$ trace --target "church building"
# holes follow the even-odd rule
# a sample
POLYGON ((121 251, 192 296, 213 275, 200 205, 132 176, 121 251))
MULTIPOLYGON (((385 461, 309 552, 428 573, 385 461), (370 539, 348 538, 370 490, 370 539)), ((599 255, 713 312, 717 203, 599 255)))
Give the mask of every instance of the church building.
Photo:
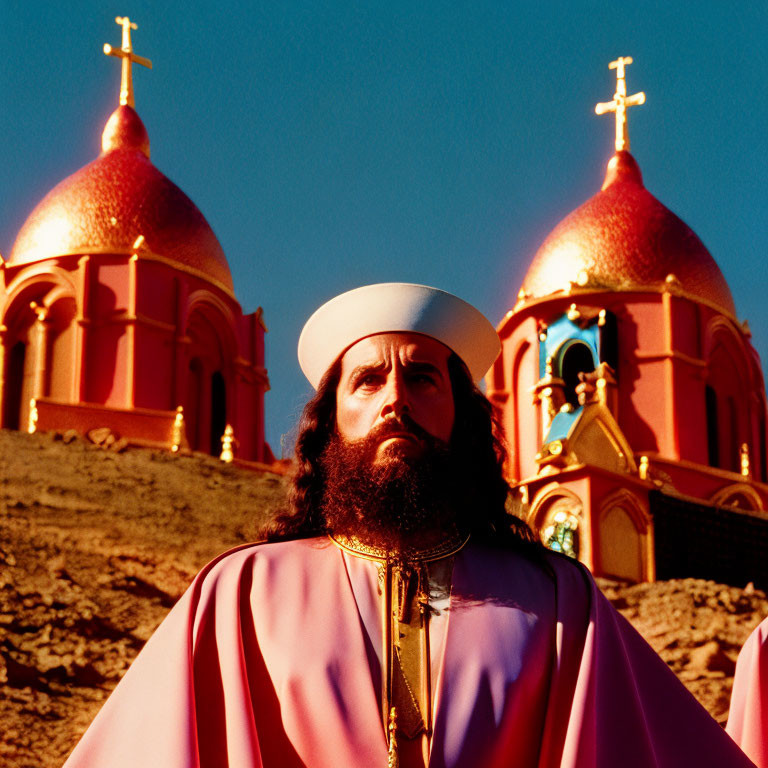
POLYGON ((122 60, 121 102, 104 126, 101 155, 57 185, 32 211, 19 233, 8 259, 0 262, 0 417, 3 428, 88 431, 103 427, 133 444, 200 451, 220 455, 222 435, 230 424, 239 458, 261 462, 273 460, 264 436, 264 393, 270 387, 264 363, 264 323, 261 310, 245 315, 236 298, 227 259, 213 231, 193 202, 151 163, 149 136, 134 106, 132 64, 152 65, 132 51, 130 20, 118 17, 123 32, 120 50, 105 44, 104 52, 122 60))
POLYGON ((616 147, 600 191, 559 223, 536 253, 510 310, 498 325, 503 351, 487 379, 487 394, 500 410, 509 447, 508 474, 529 509, 529 522, 545 544, 581 560, 596 574, 639 581, 694 575, 743 586, 757 573, 768 588, 768 486, 766 482, 766 396, 761 366, 746 322, 739 322, 730 289, 712 256, 694 232, 645 188, 639 165, 629 151, 625 109, 645 102, 644 93, 627 96, 625 70, 631 58, 620 58, 610 65, 619 78, 614 100, 596 107, 596 113, 616 112, 616 147))

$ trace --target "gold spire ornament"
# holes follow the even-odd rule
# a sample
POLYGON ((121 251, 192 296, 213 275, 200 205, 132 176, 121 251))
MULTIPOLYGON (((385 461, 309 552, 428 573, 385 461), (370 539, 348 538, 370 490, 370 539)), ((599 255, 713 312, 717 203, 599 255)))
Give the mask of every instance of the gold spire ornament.
POLYGON ((185 442, 185 431, 183 407, 182 405, 177 406, 172 429, 172 438, 171 453, 178 453, 185 442))
POLYGON ((28 426, 27 430, 29 434, 33 434, 37 431, 38 415, 37 403, 35 398, 31 398, 29 403, 28 426))
POLYGON ((120 105, 135 106, 132 78, 132 64, 137 63, 152 70, 152 63, 149 59, 136 55, 133 51, 131 41, 131 29, 138 29, 137 25, 127 17, 118 17, 114 18, 117 24, 122 26, 122 45, 120 49, 113 48, 110 44, 104 44, 103 49, 105 55, 119 57, 122 61, 122 68, 120 98, 120 105))
POLYGON ((600 115, 610 112, 615 112, 616 120, 616 130, 615 147, 616 151, 629 151, 630 145, 627 126, 626 109, 631 106, 641 105, 645 103, 646 97, 644 92, 640 92, 628 97, 626 88, 625 67, 633 62, 632 57, 620 57, 616 60, 609 63, 609 69, 617 69, 617 85, 613 100, 609 102, 598 103, 595 107, 595 114, 600 115))
POLYGON ((234 459, 234 448, 235 440, 233 427, 229 424, 227 424, 221 439, 222 450, 219 458, 222 462, 231 463, 234 459))
POLYGON ((740 453, 740 460, 741 476, 748 478, 751 476, 749 446, 746 442, 741 444, 740 453))

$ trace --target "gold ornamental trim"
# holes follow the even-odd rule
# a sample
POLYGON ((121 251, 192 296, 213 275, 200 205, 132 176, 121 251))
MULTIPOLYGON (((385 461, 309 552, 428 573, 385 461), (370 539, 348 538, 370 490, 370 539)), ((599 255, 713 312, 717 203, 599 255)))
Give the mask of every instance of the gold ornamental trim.
POLYGON ((133 255, 138 256, 138 261, 149 261, 159 263, 202 280, 224 292, 228 297, 237 302, 234 290, 221 281, 202 270, 185 264, 172 258, 160 255, 148 250, 142 250, 138 253, 134 248, 122 247, 84 247, 57 254, 48 255, 42 258, 34 258, 28 261, 11 262, 6 265, 11 268, 21 268, 50 262, 57 263, 59 259, 70 257, 80 259, 96 256, 110 256, 116 259, 125 259, 129 261, 133 255))
POLYGON ((470 534, 463 535, 456 530, 438 543, 430 547, 418 547, 408 548, 396 554, 386 549, 367 544, 355 536, 348 536, 341 534, 329 534, 330 540, 343 551, 360 558, 382 563, 397 561, 415 562, 417 561, 427 563, 449 557, 459 552, 469 542, 470 534))
MULTIPOLYGON (((596 285, 584 288, 570 286, 568 289, 561 288, 541 296, 533 296, 528 293, 523 301, 518 301, 514 307, 506 313, 496 327, 497 332, 502 338, 508 335, 507 329, 512 320, 518 318, 526 312, 549 302, 560 301, 573 297, 578 297, 586 301, 593 298, 607 294, 614 295, 622 294, 649 295, 662 295, 670 292, 666 284, 634 285, 625 288, 596 285)), ((677 298, 687 299, 692 302, 708 307, 732 322, 740 333, 746 336, 750 334, 738 317, 716 301, 682 289, 674 294, 677 298)), ((602 299, 598 300, 604 303, 602 299)))

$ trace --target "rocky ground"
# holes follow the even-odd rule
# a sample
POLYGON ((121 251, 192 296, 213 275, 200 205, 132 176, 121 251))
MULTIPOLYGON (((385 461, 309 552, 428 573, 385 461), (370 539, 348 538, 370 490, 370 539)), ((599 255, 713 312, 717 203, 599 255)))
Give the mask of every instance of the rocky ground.
MULTIPOLYGON (((250 540, 282 499, 284 479, 269 473, 257 474, 202 456, 182 456, 139 450, 106 450, 74 436, 26 435, 0 430, 0 723, 0 765, 12 768, 58 768, 143 644, 200 567, 219 552, 250 540)), ((698 580, 681 580, 633 586, 601 581, 602 590, 647 639, 720 723, 726 719, 735 658, 743 641, 768 610, 766 595, 749 587, 741 589, 698 580)))
POLYGON ((623 585, 598 579, 603 592, 668 664, 678 677, 708 710, 713 717, 724 726, 727 718, 736 660, 740 649, 751 632, 768 613, 768 599, 765 593, 748 585, 744 588, 731 587, 699 579, 677 579, 653 584, 623 585))

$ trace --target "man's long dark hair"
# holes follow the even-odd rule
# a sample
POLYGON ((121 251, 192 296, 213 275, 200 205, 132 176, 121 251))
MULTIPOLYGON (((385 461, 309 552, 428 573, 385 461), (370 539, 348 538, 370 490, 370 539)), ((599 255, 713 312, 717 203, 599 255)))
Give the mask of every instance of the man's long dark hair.
MULTIPOLYGON (((503 546, 520 546, 527 548, 534 544, 535 538, 526 523, 506 510, 510 488, 503 475, 505 451, 501 436, 501 430, 491 403, 474 384, 464 364, 456 354, 450 354, 448 365, 455 410, 454 425, 450 442, 451 450, 458 453, 458 459, 472 492, 472 511, 466 518, 473 540, 503 546)), ((321 459, 330 439, 336 433, 336 391, 340 380, 341 362, 340 357, 326 372, 315 395, 307 404, 301 417, 295 449, 295 468, 288 499, 288 509, 277 517, 263 534, 268 541, 274 541, 321 536, 329 533, 322 513, 325 485, 321 459)))

